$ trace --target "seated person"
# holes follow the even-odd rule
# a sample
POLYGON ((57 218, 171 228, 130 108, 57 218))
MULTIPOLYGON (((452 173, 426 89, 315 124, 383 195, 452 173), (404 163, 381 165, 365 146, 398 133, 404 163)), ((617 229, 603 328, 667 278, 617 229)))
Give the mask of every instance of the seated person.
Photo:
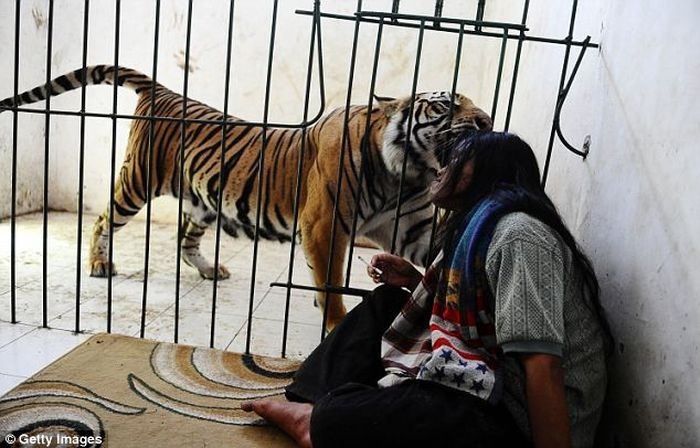
POLYGON ((451 161, 439 172, 430 189, 433 203, 446 211, 439 228, 440 251, 423 277, 409 262, 390 254, 375 254, 367 272, 380 286, 354 308, 305 361, 286 390, 287 401, 265 399, 243 404, 242 409, 255 412, 288 433, 301 447, 387 447, 400 446, 581 448, 593 446, 606 388, 606 351, 612 347, 612 339, 600 306, 598 282, 592 267, 541 186, 539 169, 533 150, 515 134, 490 132, 456 138, 450 153, 451 161))

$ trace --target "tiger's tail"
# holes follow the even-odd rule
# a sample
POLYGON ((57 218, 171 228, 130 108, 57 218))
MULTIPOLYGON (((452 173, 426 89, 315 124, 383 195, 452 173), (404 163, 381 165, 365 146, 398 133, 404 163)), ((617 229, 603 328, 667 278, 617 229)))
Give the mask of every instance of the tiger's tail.
POLYGON ((102 84, 111 85, 115 84, 129 88, 139 93, 152 88, 157 85, 150 77, 133 69, 108 65, 96 65, 78 69, 55 78, 47 83, 21 93, 16 96, 7 98, 0 101, 0 112, 12 108, 45 100, 47 97, 60 95, 66 92, 80 88, 84 85, 98 85, 102 84))

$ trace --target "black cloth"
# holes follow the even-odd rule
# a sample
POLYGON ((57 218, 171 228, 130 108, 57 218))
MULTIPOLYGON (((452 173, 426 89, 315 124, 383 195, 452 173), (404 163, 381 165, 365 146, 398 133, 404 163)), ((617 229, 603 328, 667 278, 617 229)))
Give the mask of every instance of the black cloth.
POLYGON ((430 381, 408 380, 388 388, 377 388, 377 382, 385 373, 381 361, 381 337, 409 298, 409 293, 399 288, 383 285, 364 298, 306 359, 285 391, 289 401, 314 403, 311 421, 311 437, 314 448, 411 447, 464 447, 513 448, 531 446, 520 433, 507 411, 501 407, 495 407, 472 395, 430 381))

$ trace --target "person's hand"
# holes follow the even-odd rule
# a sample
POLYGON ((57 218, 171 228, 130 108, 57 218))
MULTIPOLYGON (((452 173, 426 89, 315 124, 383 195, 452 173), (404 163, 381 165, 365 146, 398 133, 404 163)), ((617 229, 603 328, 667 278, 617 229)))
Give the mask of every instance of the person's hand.
POLYGON ((373 256, 367 268, 367 273, 375 283, 383 283, 400 287, 405 287, 412 291, 415 289, 422 279, 422 274, 408 261, 396 255, 385 253, 381 253, 373 256))

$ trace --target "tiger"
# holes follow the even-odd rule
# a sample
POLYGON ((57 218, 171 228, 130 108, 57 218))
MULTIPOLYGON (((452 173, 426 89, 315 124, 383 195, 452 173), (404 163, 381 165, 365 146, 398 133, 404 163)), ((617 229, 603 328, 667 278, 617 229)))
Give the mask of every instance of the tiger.
POLYGON ((111 228, 116 233, 146 205, 147 201, 164 195, 182 198, 182 216, 179 237, 182 259, 206 279, 229 279, 230 271, 219 263, 217 267, 200 252, 200 242, 208 227, 219 218, 224 231, 235 238, 241 232, 250 238, 264 238, 284 242, 299 237, 316 291, 316 303, 325 316, 327 330, 332 330, 347 313, 341 294, 323 292, 330 286, 343 285, 343 262, 353 232, 384 250, 391 250, 421 267, 427 262, 434 209, 428 198, 428 186, 442 164, 444 148, 455 132, 492 129, 491 117, 464 95, 450 92, 426 92, 399 99, 376 96, 371 104, 336 108, 307 128, 263 127, 221 112, 197 100, 186 98, 136 70, 123 66, 95 65, 74 70, 32 89, 0 101, 0 112, 46 99, 88 85, 119 85, 133 90, 138 96, 123 163, 115 181, 112 214, 110 204, 95 222, 90 243, 88 264, 91 277, 107 277, 118 273, 108 256, 111 228), (401 214, 394 239, 395 210, 399 202, 401 214), (298 228, 294 231, 294 214, 298 213, 298 228), (256 220, 260 197, 260 218, 256 220))

